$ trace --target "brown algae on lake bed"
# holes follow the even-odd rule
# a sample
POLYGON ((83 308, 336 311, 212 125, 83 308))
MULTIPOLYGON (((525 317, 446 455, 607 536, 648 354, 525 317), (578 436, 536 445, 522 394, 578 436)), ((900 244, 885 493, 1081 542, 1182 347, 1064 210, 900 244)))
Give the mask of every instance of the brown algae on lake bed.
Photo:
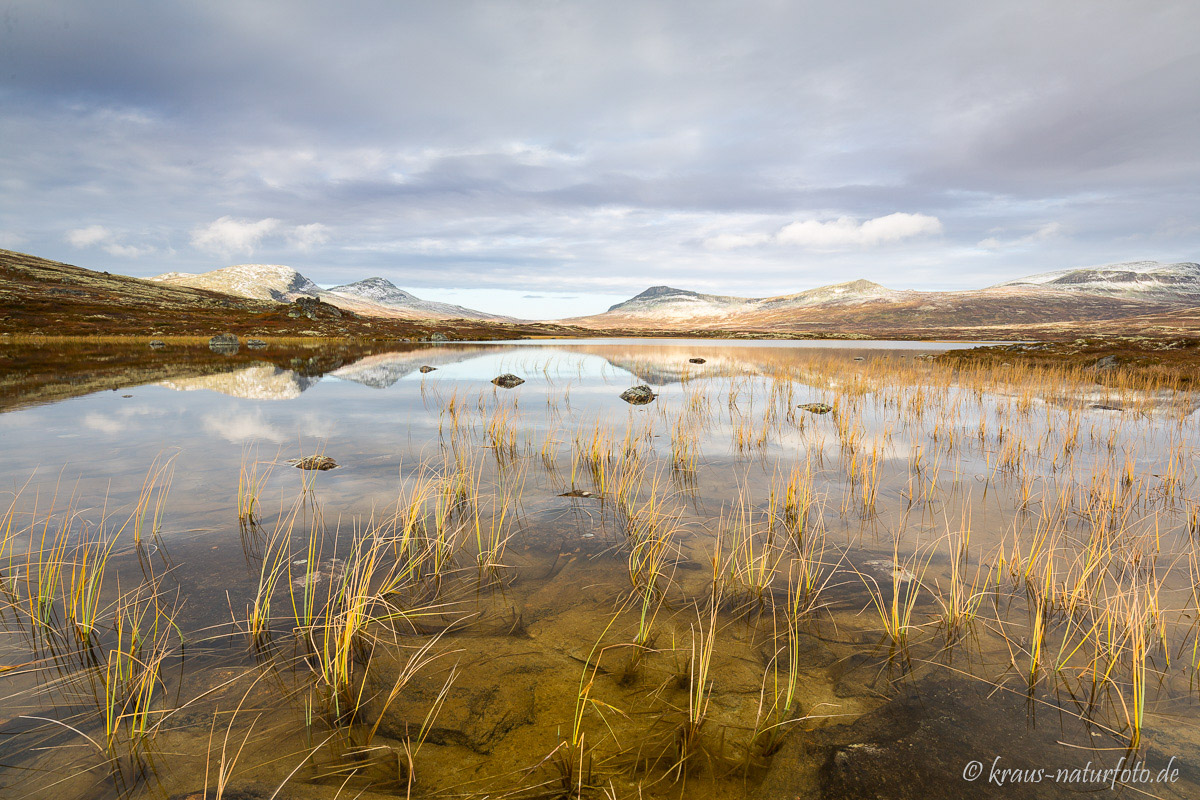
MULTIPOLYGON (((250 375, 185 391, 149 385, 122 406, 105 393, 4 415, 13 451, 0 548, 3 606, 0 788, 22 797, 254 797, 435 797, 986 797, 987 785, 963 780, 968 763, 996 759, 1020 769, 1116 765, 1121 757, 1183 765, 1171 785, 1140 787, 1159 797, 1200 792, 1197 554, 1195 397, 1126 372, 1097 385, 1086 371, 987 365, 957 370, 890 350, 707 345, 704 372, 688 366, 688 345, 621 343, 485 348, 447 345, 338 365, 333 380, 294 382, 272 370, 270 394, 246 388, 250 375), (272 465, 334 447, 345 467, 327 473, 271 469, 272 465), (641 381, 654 386, 655 404, 631 408, 616 394, 641 381), (511 371, 525 384, 497 393, 490 378, 511 371), (154 456, 179 448, 173 477, 154 456), (22 460, 36 446, 53 471, 22 460), (806 414, 807 403, 828 403, 837 413, 806 414), (81 462, 84 442, 107 457, 81 462), (1099 394, 1120 412, 1089 409, 1099 394)), ((1017 796, 1061 796, 1099 787, 1048 783, 1010 789, 1017 796)))

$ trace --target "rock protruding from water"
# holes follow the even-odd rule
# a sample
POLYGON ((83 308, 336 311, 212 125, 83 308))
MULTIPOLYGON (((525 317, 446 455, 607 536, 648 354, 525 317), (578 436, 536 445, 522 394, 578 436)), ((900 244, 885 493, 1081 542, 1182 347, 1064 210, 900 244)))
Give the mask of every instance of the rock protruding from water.
POLYGON ((333 458, 322 455, 312 455, 298 459, 293 459, 288 462, 297 468, 305 470, 315 470, 324 471, 336 468, 338 464, 333 458))
POLYGON ((149 342, 149 346, 154 349, 162 349, 166 347, 165 342, 156 339, 149 342))
POLYGON ((248 338, 246 341, 246 346, 250 349, 265 349, 268 345, 266 341, 255 338, 248 338))
POLYGON ((803 404, 797 407, 814 414, 825 414, 830 413, 833 409, 832 405, 822 402, 815 402, 813 403, 803 404))
POLYGON ((234 354, 238 352, 239 348, 239 340, 236 335, 227 332, 211 337, 208 344, 210 349, 215 352, 225 354, 234 354))
POLYGON ((511 373, 505 373, 495 378, 491 381, 493 384, 502 388, 513 388, 526 382, 521 378, 511 373))
POLYGON ((621 399, 632 405, 644 405, 653 401, 657 396, 648 385, 639 385, 630 388, 619 395, 621 399))
POLYGON ((699 357, 689 358, 689 363, 698 364, 702 364, 706 363, 706 359, 699 357))
POLYGON ((419 367, 419 372, 425 374, 436 370, 436 368, 432 366, 427 365, 423 365, 419 367))

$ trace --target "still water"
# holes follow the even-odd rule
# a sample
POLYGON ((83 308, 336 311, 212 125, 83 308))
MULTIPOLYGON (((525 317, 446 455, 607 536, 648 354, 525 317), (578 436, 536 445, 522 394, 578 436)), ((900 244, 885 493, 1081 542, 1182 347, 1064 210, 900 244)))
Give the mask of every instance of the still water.
POLYGON ((157 380, 35 404, 1 414, 4 609, 0 659, 0 795, 7 797, 687 797, 1068 796, 1098 790, 1180 798, 1200 794, 1197 688, 1196 399, 1125 375, 1083 371, 951 370, 933 358, 955 343, 584 340, 420 346, 328 360, 258 356, 227 364, 209 358, 157 380), (1104 780, 1086 771, 1140 762, 1162 781, 1104 780), (632 406, 618 396, 633 385, 650 386, 654 401, 632 406), (312 455, 333 459, 336 469, 300 470, 292 462, 312 455), (505 373, 524 380, 508 390, 490 382, 505 373))

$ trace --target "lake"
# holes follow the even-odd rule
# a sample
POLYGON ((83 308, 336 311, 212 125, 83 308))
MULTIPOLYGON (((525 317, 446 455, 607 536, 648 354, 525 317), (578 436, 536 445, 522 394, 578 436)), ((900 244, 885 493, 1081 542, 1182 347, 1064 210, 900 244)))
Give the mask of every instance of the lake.
POLYGON ((33 798, 333 797, 1065 797, 1096 790, 1162 797, 1200 797, 1200 627, 1196 395, 1123 369, 948 365, 936 356, 963 343, 592 339, 348 347, 282 345, 221 355, 195 343, 123 350, 112 345, 34 353, 4 381, 0 572, 0 796, 33 798), (1154 780, 1096 772, 1142 761, 1154 780), (621 399, 632 386, 648 386, 644 405, 621 399), (522 379, 510 389, 492 383, 503 374, 522 379))

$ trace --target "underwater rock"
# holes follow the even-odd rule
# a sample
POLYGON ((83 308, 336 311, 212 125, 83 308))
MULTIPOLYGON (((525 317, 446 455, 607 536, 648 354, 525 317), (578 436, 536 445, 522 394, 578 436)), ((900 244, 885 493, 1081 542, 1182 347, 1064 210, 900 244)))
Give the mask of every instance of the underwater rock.
POLYGON ((653 401, 657 396, 647 385, 638 385, 628 389, 619 395, 621 399, 633 405, 644 405, 653 401))
POLYGON ((816 402, 814 403, 803 404, 797 407, 814 414, 825 414, 830 413, 833 409, 832 405, 822 402, 816 402))
POLYGON ((154 349, 161 349, 166 347, 165 342, 156 339, 149 342, 149 346, 154 349))
POLYGON ((313 455, 301 458, 288 460, 288 463, 299 469, 324 471, 333 469, 338 466, 337 462, 332 458, 322 455, 313 455))
POLYGON ((246 341, 246 346, 251 349, 265 349, 268 345, 266 341, 255 338, 248 338, 246 341))
POLYGON ((698 357, 689 358, 689 363, 702 364, 706 363, 706 359, 698 357))
POLYGON ((436 370, 436 368, 428 365, 423 365, 419 367, 419 372, 425 374, 436 370))
MULTIPOLYGON (((795 728, 775 755, 757 797, 885 798, 889 800, 958 800, 965 797, 1034 798, 1078 798, 1089 791, 1097 793, 1108 784, 1055 782, 1056 771, 1082 769, 1090 760, 1092 769, 1114 767, 1124 751, 1114 739, 1092 737, 1080 719, 1039 700, 1032 705, 1024 691, 1012 691, 979 679, 935 675, 899 685, 899 693, 877 710, 864 715, 848 725, 833 725, 807 733, 795 728), (988 781, 993 765, 998 769, 1032 771, 1030 780, 1009 779, 1000 787, 988 781), (1037 769, 1047 770, 1043 780, 1035 781, 1037 769)), ((1146 759, 1152 773, 1166 764, 1167 759, 1150 752, 1146 759)), ((1186 778, 1171 787, 1179 796, 1190 796, 1186 778)))
POLYGON ((505 373, 493 379, 492 383, 502 388, 513 388, 526 382, 522 378, 510 373, 505 373))
POLYGON ((570 489, 572 490, 560 494, 559 497, 583 498, 602 499, 603 495, 591 491, 576 489, 570 489))
POLYGON ((236 335, 227 332, 211 337, 208 343, 209 349, 215 352, 225 354, 236 354, 239 349, 239 340, 236 335))

